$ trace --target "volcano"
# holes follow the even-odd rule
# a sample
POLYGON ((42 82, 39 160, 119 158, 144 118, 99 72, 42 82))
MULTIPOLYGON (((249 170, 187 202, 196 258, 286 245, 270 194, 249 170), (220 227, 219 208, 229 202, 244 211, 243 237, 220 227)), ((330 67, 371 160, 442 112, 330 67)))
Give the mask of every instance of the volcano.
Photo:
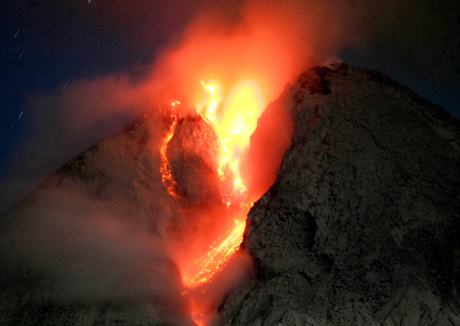
MULTIPOLYGON (((245 209, 223 199, 222 180, 215 157, 221 150, 218 136, 205 116, 173 117, 167 112, 142 119, 112 138, 103 140, 64 165, 2 217, 1 296, 0 321, 5 325, 199 325, 195 314, 208 314, 207 325, 412 325, 417 324, 460 325, 460 122, 440 108, 389 78, 375 71, 335 64, 327 67, 315 67, 300 75, 260 117, 245 159, 254 160, 248 172, 252 184, 263 183, 275 172, 277 179, 249 211, 243 237, 224 232, 245 209), (180 260, 196 250, 208 258, 202 246, 195 246, 197 239, 212 242, 210 250, 231 239, 236 245, 230 256, 249 255, 244 264, 233 263, 231 258, 208 277, 216 280, 201 287, 188 288, 180 260), (194 292, 214 293, 202 303, 194 292), (279 162, 276 172, 265 161, 279 162), (282 140, 289 133, 290 143, 282 140), (289 116, 289 123, 279 116, 289 116)), ((240 223, 234 229, 244 231, 240 223)))

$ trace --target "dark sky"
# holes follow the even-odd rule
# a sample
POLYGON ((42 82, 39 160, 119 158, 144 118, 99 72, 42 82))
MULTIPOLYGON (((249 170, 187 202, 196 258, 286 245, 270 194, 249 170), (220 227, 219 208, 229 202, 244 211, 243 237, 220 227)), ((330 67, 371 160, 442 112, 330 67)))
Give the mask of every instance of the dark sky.
MULTIPOLYGON (((114 73, 136 74, 136 67, 154 63, 158 50, 177 37, 190 20, 199 13, 217 10, 229 17, 237 17, 242 1, 217 1, 201 0, 197 1, 119 0, 1 0, 0 5, 0 191, 3 198, 0 207, 1 212, 32 184, 101 137, 110 136, 134 117, 129 114, 103 124, 96 132, 83 139, 67 139, 65 127, 57 117, 56 108, 46 106, 46 97, 38 97, 43 103, 36 104, 38 94, 52 95, 65 90, 68 85, 83 79, 87 80, 114 73), (25 144, 38 134, 52 137, 65 139, 67 150, 62 156, 57 145, 54 160, 45 161, 38 159, 41 146, 46 146, 53 152, 54 143, 40 144, 36 151, 25 148, 25 144), (53 133, 54 128, 59 129, 59 133, 53 133)), ((430 1, 405 1, 401 4, 389 6, 380 1, 358 1, 348 0, 343 2, 355 12, 359 24, 366 33, 366 41, 352 47, 341 49, 338 55, 343 61, 352 65, 379 70, 433 102, 439 104, 454 116, 460 118, 460 6, 456 0, 430 1)))

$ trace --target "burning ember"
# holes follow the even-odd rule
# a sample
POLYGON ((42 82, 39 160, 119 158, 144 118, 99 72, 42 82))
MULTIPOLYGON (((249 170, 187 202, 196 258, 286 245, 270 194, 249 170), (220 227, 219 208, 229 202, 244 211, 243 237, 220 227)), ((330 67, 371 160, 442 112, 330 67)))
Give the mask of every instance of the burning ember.
POLYGON ((171 168, 168 160, 166 154, 167 146, 173 135, 177 124, 176 110, 175 109, 176 105, 180 105, 180 101, 174 101, 171 106, 171 113, 172 123, 165 138, 165 140, 160 150, 161 158, 160 172, 162 176, 162 181, 166 188, 169 194, 174 197, 178 196, 175 190, 176 188, 176 183, 173 178, 171 172, 171 168))
MULTIPOLYGON (((211 163, 200 163, 199 166, 212 167, 219 184, 219 197, 222 202, 217 205, 223 205, 227 211, 226 216, 211 216, 215 220, 232 218, 234 223, 224 223, 219 220, 219 224, 227 225, 226 229, 221 227, 216 229, 220 234, 214 235, 212 243, 205 245, 209 249, 188 253, 186 263, 180 259, 176 262, 180 268, 183 282, 187 290, 184 294, 190 296, 191 291, 211 282, 213 278, 222 270, 229 260, 238 250, 243 238, 246 216, 250 203, 246 203, 246 188, 240 174, 240 158, 248 147, 250 138, 257 125, 257 120, 262 112, 265 104, 258 85, 254 80, 242 80, 225 96, 223 91, 218 82, 201 82, 206 94, 206 99, 196 106, 196 111, 200 118, 189 118, 196 124, 204 121, 209 127, 217 139, 217 146, 213 146, 212 141, 205 139, 206 151, 217 157, 208 159, 211 163)), ((176 107, 181 103, 173 102, 170 109, 172 121, 161 148, 161 165, 160 170, 165 188, 171 196, 181 201, 181 193, 189 195, 188 190, 181 190, 181 181, 175 180, 174 171, 168 158, 172 155, 169 146, 175 139, 180 138, 183 146, 191 152, 182 157, 189 157, 201 152, 202 144, 192 145, 188 144, 191 140, 186 139, 190 132, 184 132, 180 134, 179 128, 186 129, 186 118, 178 119, 176 107)), ((200 306, 194 298, 190 298, 193 318, 198 325, 206 324, 200 306)), ((209 135, 202 128, 190 134, 209 135)), ((207 183, 203 181, 203 186, 208 186, 213 183, 207 183)), ((196 143, 202 143, 203 139, 198 139, 196 143)), ((206 174, 201 177, 206 180, 206 174)))
POLYGON ((184 275, 184 282, 187 287, 195 287, 210 280, 225 264, 230 257, 237 251, 240 244, 241 244, 245 227, 245 221, 236 221, 236 226, 229 236, 225 238, 222 242, 215 247, 211 247, 207 254, 201 257, 193 263, 200 267, 200 269, 198 273, 190 278, 186 275, 184 275))
POLYGON ((257 125, 257 121, 264 108, 264 101, 259 87, 256 82, 249 80, 244 80, 237 84, 231 91, 228 97, 223 102, 221 89, 218 83, 214 82, 208 84, 202 83, 203 87, 208 91, 208 99, 203 103, 197 107, 198 112, 202 114, 213 126, 219 138, 222 142, 222 149, 219 170, 219 175, 225 180, 225 169, 229 168, 234 177, 232 190, 230 194, 223 195, 227 200, 227 205, 238 203, 244 203, 246 188, 240 175, 240 158, 244 151, 248 148, 250 137, 255 130, 257 125))

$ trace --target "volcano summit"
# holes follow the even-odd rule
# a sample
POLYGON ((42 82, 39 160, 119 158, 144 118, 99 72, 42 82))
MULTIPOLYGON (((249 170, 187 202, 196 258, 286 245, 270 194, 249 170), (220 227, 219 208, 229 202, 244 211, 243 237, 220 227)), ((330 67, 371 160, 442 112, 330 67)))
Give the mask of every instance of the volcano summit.
POLYGON ((204 116, 181 117, 163 152, 164 139, 173 122, 169 115, 149 116, 138 126, 109 139, 102 140, 58 170, 18 204, 2 216, 1 225, 1 287, 0 322, 5 325, 192 325, 196 324, 219 325, 460 325, 460 122, 442 109, 378 72, 335 64, 328 67, 316 67, 305 72, 274 101, 260 117, 245 158, 262 157, 247 173, 254 185, 272 172, 263 161, 281 162, 276 153, 285 152, 274 183, 249 211, 241 246, 203 286, 189 287, 184 284, 184 269, 197 260, 183 262, 194 252, 201 259, 227 239, 245 207, 223 200, 216 154, 221 151, 218 139, 204 116), (176 197, 167 191, 161 169, 166 156, 175 184, 176 197), (278 117, 290 117, 286 123, 278 117), (288 133, 290 142, 282 141, 288 133))

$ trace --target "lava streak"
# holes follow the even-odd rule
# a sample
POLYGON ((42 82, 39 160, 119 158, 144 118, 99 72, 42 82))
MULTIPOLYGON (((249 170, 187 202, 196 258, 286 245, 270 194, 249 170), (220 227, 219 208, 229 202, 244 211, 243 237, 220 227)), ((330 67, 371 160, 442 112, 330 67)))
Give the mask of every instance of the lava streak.
MULTIPOLYGON (((196 111, 214 130, 222 146, 211 155, 218 155, 215 173, 218 177, 220 195, 223 202, 217 201, 213 207, 206 207, 206 211, 201 211, 199 215, 210 216, 206 221, 204 230, 194 229, 193 234, 187 235, 187 243, 182 242, 176 258, 176 262, 180 270, 185 289, 184 294, 190 300, 192 317, 197 325, 206 325, 217 299, 203 298, 206 289, 212 288, 218 283, 217 279, 221 278, 225 266, 230 266, 230 259, 239 249, 242 241, 246 223, 246 217, 250 204, 246 202, 246 188, 240 174, 240 158, 249 146, 250 138, 257 125, 257 121, 265 106, 258 84, 252 80, 244 80, 236 84, 226 95, 218 82, 202 82, 206 97, 203 101, 196 105, 196 111)), ((173 177, 167 155, 168 144, 174 135, 178 121, 176 114, 177 101, 171 106, 172 124, 164 139, 161 149, 161 172, 164 185, 170 195, 180 199, 177 191, 178 187, 173 177)), ((200 208, 191 207, 189 202, 184 213, 193 215, 193 211, 200 208)))
MULTIPOLYGON (((264 102, 258 84, 251 80, 243 80, 236 85, 224 100, 223 92, 218 82, 201 83, 208 93, 208 98, 197 106, 197 112, 204 116, 213 127, 222 143, 222 147, 220 155, 218 172, 222 183, 231 183, 230 192, 221 194, 227 206, 234 205, 244 208, 250 207, 245 201, 246 188, 240 175, 239 167, 241 154, 248 148, 250 137, 256 128, 258 119, 264 108, 264 102)), ((219 244, 213 243, 207 253, 193 262, 195 268, 192 274, 183 271, 184 284, 188 287, 194 287, 209 281, 225 264, 238 249, 242 241, 245 227, 245 215, 234 221, 236 225, 227 237, 219 244)))
POLYGON ((167 158, 166 153, 169 142, 173 136, 177 125, 177 117, 176 106, 180 105, 180 101, 174 101, 171 105, 171 115, 172 123, 166 135, 162 145, 160 149, 161 158, 160 167, 160 172, 162 176, 162 181, 167 191, 170 195, 174 197, 178 197, 177 190, 176 192, 177 186, 172 175, 171 168, 169 161, 167 158))
POLYGON ((243 80, 234 87, 226 98, 223 98, 223 93, 218 82, 204 83, 202 80, 202 84, 208 93, 208 98, 197 106, 197 112, 203 115, 214 128, 218 136, 222 143, 222 147, 220 160, 219 173, 223 182, 229 178, 225 171, 230 171, 232 187, 230 193, 225 193, 221 195, 226 199, 226 205, 235 204, 244 204, 245 198, 246 188, 240 174, 240 158, 249 145, 249 140, 257 125, 257 120, 262 112, 265 105, 259 85, 254 80, 243 80))
POLYGON ((231 234, 215 247, 211 248, 209 252, 194 262, 195 265, 200 267, 199 273, 191 276, 183 275, 185 286, 187 287, 195 287, 207 282, 218 272, 220 271, 231 256, 238 250, 243 238, 243 235, 245 227, 245 221, 235 221, 236 225, 231 234))

